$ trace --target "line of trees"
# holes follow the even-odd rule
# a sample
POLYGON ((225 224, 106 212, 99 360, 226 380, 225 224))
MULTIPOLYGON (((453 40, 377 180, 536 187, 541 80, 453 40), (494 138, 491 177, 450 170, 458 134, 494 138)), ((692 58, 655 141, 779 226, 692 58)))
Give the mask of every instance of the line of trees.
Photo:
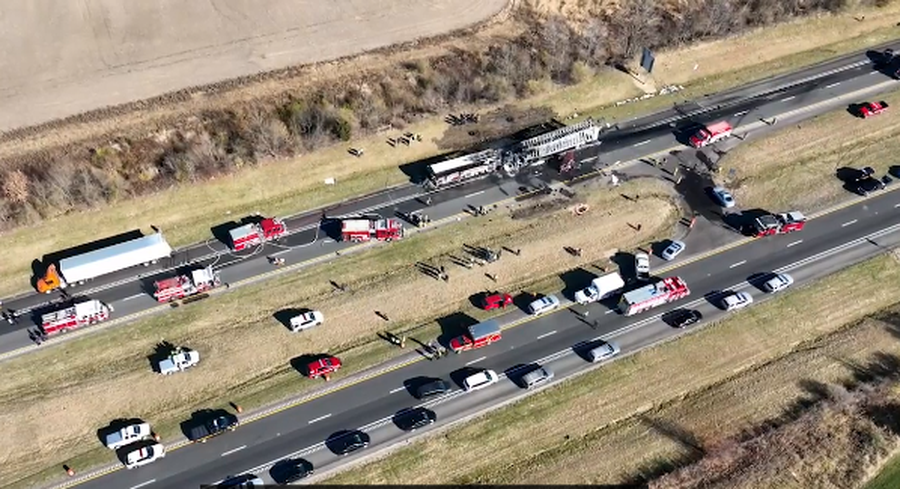
POLYGON ((525 8, 515 14, 527 28, 518 38, 499 40, 486 50, 453 49, 449 54, 397 65, 378 73, 363 73, 356 79, 322 86, 302 97, 280 97, 194 114, 165 131, 141 139, 113 137, 102 142, 86 141, 81 148, 42 152, 0 164, 0 232, 62 214, 146 194, 174 184, 194 182, 350 139, 388 124, 400 127, 421 117, 446 112, 459 105, 491 104, 532 95, 545 79, 562 86, 576 83, 599 71, 632 58, 642 47, 661 48, 733 34, 746 29, 781 22, 797 16, 841 11, 849 2, 879 4, 890 0, 697 0, 674 3, 651 0, 629 0, 607 16, 576 23, 559 16, 539 20, 525 8))

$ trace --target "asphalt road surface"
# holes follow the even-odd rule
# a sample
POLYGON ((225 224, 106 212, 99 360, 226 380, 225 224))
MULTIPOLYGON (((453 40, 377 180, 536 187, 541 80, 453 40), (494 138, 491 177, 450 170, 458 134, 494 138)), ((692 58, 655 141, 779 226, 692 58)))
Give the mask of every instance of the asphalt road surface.
MULTIPOLYGON (((556 373, 556 381, 591 367, 580 355, 584 348, 602 340, 616 340, 624 354, 681 333, 658 320, 660 315, 676 307, 698 308, 708 322, 724 315, 718 306, 723 290, 748 290, 759 301, 766 296, 758 287, 758 274, 787 271, 795 278, 797 286, 882 252, 900 243, 900 192, 887 192, 814 218, 802 232, 751 240, 716 253, 664 269, 657 263, 656 277, 677 275, 686 280, 693 293, 688 298, 632 317, 623 317, 607 304, 591 304, 586 318, 570 309, 534 319, 505 330, 502 339, 491 346, 434 361, 418 361, 264 417, 201 445, 189 445, 171 452, 167 458, 133 471, 118 470, 80 485, 87 488, 192 487, 214 483, 230 475, 254 471, 271 481, 268 471, 274 462, 291 457, 302 457, 316 465, 319 478, 329 471, 412 436, 396 427, 393 416, 401 410, 423 404, 410 394, 409 382, 421 377, 441 377, 454 383, 454 391, 424 404, 436 413, 438 422, 427 431, 522 396, 524 390, 513 383, 522 365, 538 363, 550 366, 556 373), (336 456, 323 442, 334 434, 349 429, 363 429, 373 438, 371 447, 348 457, 336 456), (498 384, 470 395, 459 391, 460 372, 468 368, 489 368, 504 374, 498 384)), ((593 274, 587 270, 570 273, 568 294, 588 283, 593 274)), ((501 324, 510 325, 521 321, 525 313, 514 311, 500 318, 501 324)), ((632 273, 626 266, 621 272, 627 277, 632 273)), ((690 249, 693 235, 686 238, 690 249)))
MULTIPOLYGON (((434 193, 430 207, 423 203, 421 186, 407 185, 326 208, 304 213, 285 220, 292 234, 278 242, 237 253, 229 252, 226 245, 216 239, 176 252, 173 257, 149 268, 137 267, 105 276, 83 286, 69 287, 68 293, 102 300, 116 308, 113 317, 123 323, 137 313, 164 312, 168 307, 158 305, 151 295, 153 281, 174 275, 180 266, 213 264, 220 270, 223 281, 230 284, 240 284, 274 271, 266 256, 276 255, 285 259, 288 265, 317 262, 334 256, 354 245, 335 241, 333 232, 319 226, 322 216, 336 217, 375 213, 388 217, 421 210, 436 221, 458 215, 470 206, 487 206, 562 180, 559 174, 549 169, 538 169, 531 173, 524 172, 514 179, 492 177, 434 193)), ((879 71, 866 53, 859 53, 790 74, 700 99, 696 102, 626 122, 605 134, 600 145, 581 149, 576 156, 583 173, 683 147, 678 140, 683 127, 699 122, 730 121, 738 134, 752 135, 779 129, 779 125, 770 126, 760 120, 779 116, 784 123, 802 120, 863 99, 866 95, 896 87, 897 83, 879 71)), ((52 302, 62 300, 57 294, 43 295, 34 292, 4 300, 4 306, 22 315, 16 325, 0 324, 0 361, 31 351, 35 348, 27 331, 38 323, 40 314, 59 307, 52 302)), ((88 329, 52 338, 51 343, 90 333, 88 329)), ((740 143, 736 137, 719 144, 728 145, 740 143)))

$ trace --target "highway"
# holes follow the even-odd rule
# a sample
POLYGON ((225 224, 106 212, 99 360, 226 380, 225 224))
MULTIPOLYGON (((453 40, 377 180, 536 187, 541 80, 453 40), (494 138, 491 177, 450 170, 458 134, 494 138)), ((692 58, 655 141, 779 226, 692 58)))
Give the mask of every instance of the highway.
MULTIPOLYGON (((678 275, 686 280, 693 292, 687 299, 632 317, 624 317, 603 304, 590 305, 588 321, 570 309, 544 316, 505 330, 501 341, 485 348, 433 361, 422 360, 259 419, 203 445, 191 445, 171 452, 167 458, 133 471, 118 470, 80 485, 87 488, 191 487, 218 482, 229 475, 255 471, 271 482, 267 472, 275 460, 301 456, 317 466, 317 478, 348 462, 355 461, 411 436, 393 425, 392 416, 400 410, 420 404, 405 387, 412 378, 437 376, 456 382, 455 391, 425 404, 439 416, 435 428, 522 396, 524 391, 504 377, 499 384, 469 395, 458 390, 459 371, 468 367, 488 368, 513 374, 518 366, 538 362, 548 365, 557 373, 556 383, 566 376, 587 370, 591 366, 579 356, 579 345, 613 339, 622 346, 623 355, 681 333, 659 321, 659 315, 674 308, 687 306, 699 309, 708 321, 725 315, 715 306, 722 290, 746 290, 760 302, 766 295, 747 280, 758 273, 787 271, 799 285, 875 255, 900 243, 900 193, 890 192, 840 208, 809 221, 803 232, 743 241, 704 258, 684 260, 683 264, 654 272, 658 276, 678 275), (360 427, 372 436, 373 446, 347 458, 334 455, 322 442, 334 433, 360 427)), ((501 324, 509 325, 521 321, 523 313, 516 310, 500 318, 501 324)), ((585 285, 592 275, 587 271, 573 278, 572 289, 585 285)))
MULTIPOLYGON (((334 241, 318 226, 322 216, 337 217, 371 213, 391 216, 399 212, 422 210, 435 221, 459 215, 468 206, 490 205, 559 181, 561 177, 550 169, 509 179, 493 177, 434 193, 431 207, 418 200, 424 193, 420 186, 409 184, 326 208, 308 212, 287 219, 287 226, 294 233, 280 241, 254 250, 232 253, 217 239, 177 251, 171 258, 149 268, 139 267, 102 277, 86 285, 67 289, 70 294, 96 298, 112 305, 116 311, 105 327, 110 327, 143 315, 166 311, 168 307, 157 304, 149 293, 155 280, 173 275, 178 268, 188 264, 204 265, 213 264, 220 270, 224 282, 238 286, 276 273, 265 257, 278 254, 289 266, 281 273, 330 258, 354 245, 334 241)), ((714 95, 655 114, 624 122, 602 136, 600 145, 584 148, 576 154, 584 173, 668 151, 681 146, 675 136, 684 122, 710 122, 725 119, 731 121, 738 133, 759 133, 777 129, 762 123, 760 119, 791 114, 787 120, 799 120, 823 113, 863 97, 866 90, 875 93, 897 86, 895 82, 876 70, 865 53, 857 53, 793 73, 714 95)), ((61 299, 55 294, 43 295, 32 292, 3 300, 4 306, 22 315, 16 325, 0 325, 0 360, 9 359, 36 349, 26 331, 35 326, 41 313, 57 308, 52 303, 61 299)), ((52 338, 50 344, 99 330, 95 327, 52 338)))

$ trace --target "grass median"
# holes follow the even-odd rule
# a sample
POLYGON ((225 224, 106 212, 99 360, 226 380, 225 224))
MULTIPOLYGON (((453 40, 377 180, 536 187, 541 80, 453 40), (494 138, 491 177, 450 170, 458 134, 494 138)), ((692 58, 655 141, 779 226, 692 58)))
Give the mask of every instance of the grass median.
MULTIPOLYGON (((552 388, 439 435, 426 438, 374 462, 330 478, 327 483, 341 484, 440 483, 471 484, 531 484, 549 480, 572 484, 613 484, 633 482, 643 474, 687 462, 702 443, 737 433, 779 413, 805 393, 798 381, 806 378, 832 380, 852 369, 852 360, 877 350, 888 333, 874 329, 833 342, 819 354, 803 353, 809 348, 816 349, 817 339, 833 333, 900 300, 900 291, 882 285, 900 280, 900 264, 893 255, 883 255, 729 317, 678 340, 654 347, 552 388), (848 355, 836 358, 828 355, 835 352, 848 355)), ((885 347, 900 352, 900 344, 894 339, 885 347)))
POLYGON ((0 389, 0 423, 9 428, 0 458, 9 461, 0 470, 0 479, 22 485, 58 475, 60 463, 69 463, 82 469, 113 458, 100 446, 94 432, 116 418, 143 417, 167 437, 177 433, 177 424, 197 409, 236 402, 249 410, 321 385, 304 379, 292 366, 292 360, 302 355, 328 352, 340 355, 347 366, 336 379, 375 365, 400 353, 375 336, 380 331, 411 331, 411 337, 427 340, 438 336, 441 328, 433 319, 460 311, 476 319, 486 317, 470 303, 471 294, 490 289, 537 292, 563 289, 562 272, 606 259, 620 249, 630 249, 670 234, 680 215, 669 186, 655 179, 632 180, 613 190, 602 178, 574 188, 574 195, 553 194, 495 209, 486 216, 467 219, 372 250, 345 256, 339 260, 239 289, 126 326, 56 346, 8 362, 4 367, 8 381, 0 389), (147 357, 161 340, 197 349, 204 358, 200 366, 173 379, 152 374, 147 357), (322 310, 327 323, 316 329, 292 336, 273 315, 280 311, 306 307, 322 310), (449 255, 464 257, 463 244, 522 250, 519 256, 505 251, 498 262, 468 268, 453 264, 449 255), (416 268, 417 261, 446 267, 451 280, 445 283, 425 275, 416 268), (573 215, 573 205, 587 203, 591 209, 582 217, 573 215), (621 198, 623 192, 642 195, 639 203, 621 198), (581 257, 565 252, 565 247, 583 248, 581 257), (344 293, 332 286, 332 281, 345 287, 344 293), (389 317, 389 322, 376 316, 376 311, 389 317))
MULTIPOLYGON (((211 238, 210 228, 257 211, 272 215, 293 214, 405 182, 407 177, 398 169, 400 165, 446 152, 445 141, 454 140, 453 148, 476 143, 476 136, 459 135, 461 129, 449 127, 439 118, 428 118, 405 129, 422 135, 422 142, 394 149, 385 143, 386 133, 351 141, 353 147, 366 149, 362 159, 349 155, 344 144, 319 150, 288 161, 276 161, 209 182, 165 190, 153 195, 86 212, 76 212, 33 226, 6 233, 0 240, 9 256, 17 257, 0 268, 0 296, 28 289, 31 260, 55 251, 126 231, 137 225, 148 229, 151 224, 163 229, 172 245, 181 246, 211 238), (335 178, 336 185, 323 184, 327 178, 335 178)), ((544 94, 514 105, 520 108, 537 108, 542 120, 554 114, 566 116, 575 112, 616 119, 655 110, 685 98, 718 90, 807 65, 889 39, 893 31, 889 28, 900 19, 900 5, 894 4, 876 11, 858 10, 839 15, 822 15, 714 42, 658 53, 654 79, 639 88, 628 75, 607 71, 571 88, 539 90, 544 94), (662 84, 679 83, 688 89, 675 97, 665 96, 616 107, 610 104, 662 84)), ((516 111, 517 125, 531 121, 535 111, 516 111)), ((493 130, 480 124, 470 128, 481 138, 493 130)))

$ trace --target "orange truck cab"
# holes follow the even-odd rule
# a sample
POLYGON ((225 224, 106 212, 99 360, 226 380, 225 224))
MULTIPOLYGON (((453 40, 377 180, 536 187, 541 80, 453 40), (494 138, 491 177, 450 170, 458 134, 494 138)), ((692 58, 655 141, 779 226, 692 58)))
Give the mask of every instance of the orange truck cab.
POLYGON ((37 280, 36 286, 38 293, 49 293, 58 288, 62 287, 62 280, 54 264, 48 266, 44 275, 37 280))

